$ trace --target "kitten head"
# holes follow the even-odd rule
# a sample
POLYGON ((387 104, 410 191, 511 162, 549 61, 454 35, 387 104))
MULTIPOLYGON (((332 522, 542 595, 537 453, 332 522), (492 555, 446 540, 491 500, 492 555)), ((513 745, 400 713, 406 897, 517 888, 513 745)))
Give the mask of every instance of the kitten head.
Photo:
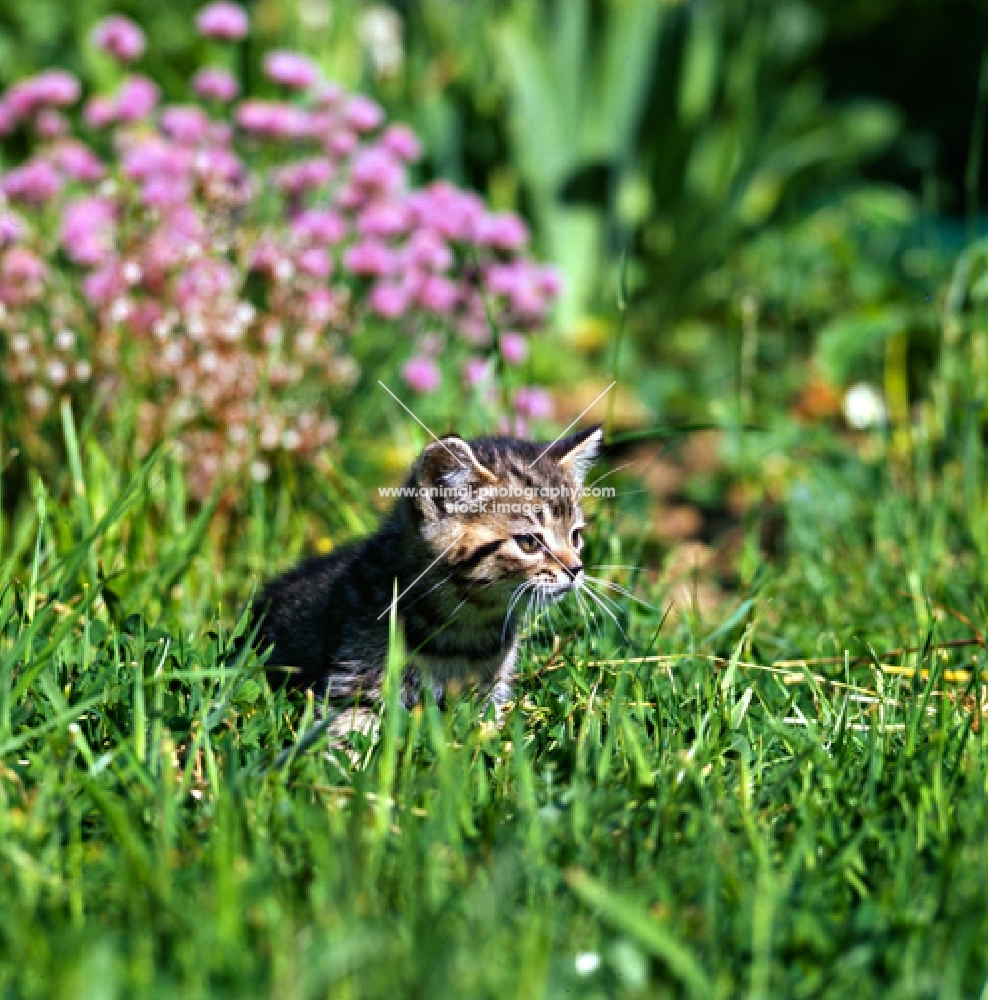
POLYGON ((584 519, 580 501, 586 471, 598 455, 603 433, 598 426, 550 443, 524 441, 506 437, 487 437, 468 442, 452 434, 427 446, 413 473, 422 520, 422 532, 436 556, 463 581, 483 586, 489 594, 510 593, 521 583, 529 583, 547 598, 559 599, 583 581, 582 551, 584 519))

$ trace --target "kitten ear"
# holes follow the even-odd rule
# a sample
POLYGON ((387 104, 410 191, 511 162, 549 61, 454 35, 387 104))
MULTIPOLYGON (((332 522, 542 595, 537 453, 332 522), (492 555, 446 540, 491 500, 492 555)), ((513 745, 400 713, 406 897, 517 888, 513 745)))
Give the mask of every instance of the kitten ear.
POLYGON ((586 473, 599 456, 603 438, 602 426, 598 425, 561 439, 554 444, 550 453, 560 466, 571 472, 578 481, 582 483, 586 473))
POLYGON ((425 487, 463 488, 471 484, 489 484, 497 481, 497 476, 479 462, 468 443, 456 435, 448 435, 429 444, 424 450, 420 458, 418 477, 419 485, 425 487))

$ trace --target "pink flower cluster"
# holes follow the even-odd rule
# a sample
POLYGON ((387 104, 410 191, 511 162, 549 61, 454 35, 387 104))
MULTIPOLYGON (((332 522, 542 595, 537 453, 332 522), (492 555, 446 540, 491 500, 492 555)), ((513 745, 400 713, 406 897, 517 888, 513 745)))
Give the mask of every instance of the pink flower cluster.
MULTIPOLYGON (((11 350, 0 378, 12 385, 35 427, 64 390, 92 387, 135 390, 141 399, 141 431, 147 444, 175 436, 186 451, 192 484, 203 494, 219 473, 249 467, 261 476, 276 451, 312 453, 336 434, 331 404, 360 377, 347 339, 375 327, 403 330, 413 352, 402 373, 413 391, 434 392, 442 383, 438 356, 455 346, 468 384, 477 384, 496 348, 509 366, 527 358, 527 333, 543 324, 560 289, 557 275, 522 256, 530 236, 515 214, 490 212, 478 196, 441 181, 415 188, 408 169, 422 154, 416 134, 403 125, 388 125, 378 104, 326 81, 317 63, 298 53, 278 49, 263 57, 263 74, 291 98, 238 97, 239 81, 222 67, 203 67, 189 83, 193 103, 161 106, 158 86, 145 76, 125 72, 113 92, 88 98, 82 118, 112 155, 102 157, 73 133, 64 110, 80 99, 79 81, 58 69, 18 82, 0 97, 0 136, 23 130, 34 140, 30 157, 0 176, 0 332, 11 350), (491 327, 506 331, 494 343, 491 327)), ((91 41, 123 66, 141 58, 146 40, 137 24, 116 15, 95 26, 91 41)), ((236 41, 250 30, 246 12, 235 3, 217 2, 202 8, 196 21, 202 35, 236 41)), ((542 412, 523 389, 515 411, 537 418, 542 412)))

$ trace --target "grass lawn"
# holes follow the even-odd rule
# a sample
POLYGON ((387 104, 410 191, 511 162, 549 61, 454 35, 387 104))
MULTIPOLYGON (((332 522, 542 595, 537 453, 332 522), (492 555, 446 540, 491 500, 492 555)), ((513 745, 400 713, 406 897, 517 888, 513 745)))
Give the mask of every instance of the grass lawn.
MULTIPOLYGON (((301 549, 303 514, 292 495, 257 495, 225 557, 215 519, 187 520, 177 471, 164 455, 133 475, 115 467, 92 441, 77 448, 68 420, 70 468, 64 496, 37 493, 35 507, 6 525, 0 568, 0 994, 4 997, 466 998, 481 997, 977 997, 988 973, 988 750, 981 725, 984 526, 979 513, 981 444, 973 435, 959 461, 927 453, 921 440, 836 443, 798 433, 754 435, 747 445, 755 466, 773 450, 791 461, 780 553, 770 561, 759 552, 760 510, 748 518, 736 593, 705 618, 687 608, 662 620, 667 596, 644 577, 609 571, 653 607, 614 594, 614 615, 587 622, 567 603, 526 646, 517 703, 499 730, 470 703, 385 712, 380 739, 355 767, 309 734, 317 705, 270 688, 257 661, 233 652, 238 616, 253 583, 301 549)), ((641 560, 633 531, 615 532, 615 508, 598 507, 587 563, 630 565, 641 560)))

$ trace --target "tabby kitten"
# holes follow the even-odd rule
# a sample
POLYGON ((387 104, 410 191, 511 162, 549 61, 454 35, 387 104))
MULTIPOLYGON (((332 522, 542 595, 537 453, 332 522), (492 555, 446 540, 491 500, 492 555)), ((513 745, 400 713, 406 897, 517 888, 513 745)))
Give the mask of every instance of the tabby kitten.
POLYGON ((396 505, 376 534, 324 557, 313 558, 268 584, 261 597, 262 622, 258 648, 272 650, 267 667, 289 669, 296 684, 315 689, 317 695, 373 705, 380 700, 391 613, 397 579, 397 612, 408 656, 401 696, 406 707, 417 701, 425 684, 441 705, 446 692, 475 684, 499 709, 510 698, 518 645, 517 628, 528 599, 555 602, 583 583, 581 552, 584 520, 579 500, 585 472, 597 455, 603 434, 598 426, 550 444, 489 436, 468 442, 452 434, 427 446, 412 469, 396 505))

